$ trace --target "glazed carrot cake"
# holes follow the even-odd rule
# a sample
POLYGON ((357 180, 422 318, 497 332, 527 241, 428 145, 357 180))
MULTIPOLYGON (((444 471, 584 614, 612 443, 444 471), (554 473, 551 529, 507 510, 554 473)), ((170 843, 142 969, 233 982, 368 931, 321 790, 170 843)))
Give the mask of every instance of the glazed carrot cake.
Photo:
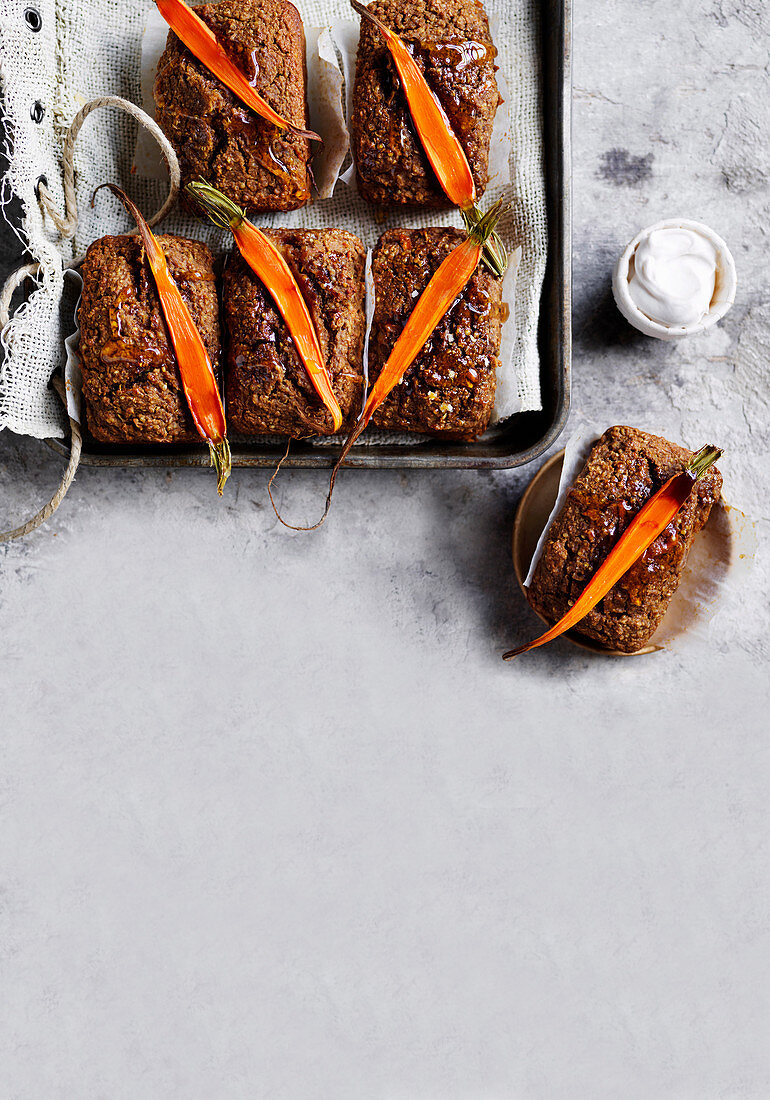
MULTIPOLYGON (((223 319, 227 340, 227 372, 226 391, 228 422, 232 430, 247 434, 280 434, 294 437, 330 433, 333 419, 322 404, 299 357, 286 324, 262 282, 236 250, 229 258, 223 281, 223 319)), ((293 272, 314 322, 334 391, 344 417, 343 428, 350 427, 361 410, 363 397, 364 285, 365 248, 360 240, 349 232, 336 229, 281 229, 265 231, 282 253, 293 272)))
MULTIPOLYGON (((372 425, 391 430, 421 432, 458 440, 473 440, 487 428, 494 404, 496 375, 499 359, 502 319, 501 282, 479 264, 462 293, 441 319, 412 366, 373 415, 372 425)), ((456 228, 430 228, 416 230, 392 229, 383 234, 374 250, 372 266, 376 297, 369 347, 369 382, 376 380, 419 297, 444 259, 466 236, 456 228)))
MULTIPOLYGON (((140 241, 136 237, 108 236, 92 243, 82 266, 83 288, 79 314, 80 348, 87 427, 96 440, 109 443, 167 443, 200 440, 189 411, 152 274, 140 241)), ((220 352, 219 311, 212 252, 202 243, 163 234, 157 238, 165 254, 168 266, 199 330, 216 373, 220 352)))
MULTIPOLYGON (((660 437, 624 425, 611 428, 595 443, 585 466, 569 492, 561 511, 552 524, 527 594, 532 607, 550 622, 557 622, 569 609, 639 509, 669 478, 685 469, 693 453, 660 437)), ((706 523, 713 505, 720 499, 722 477, 714 466, 702 477, 670 525, 592 611, 576 626, 575 631, 611 649, 633 652, 645 646, 660 623, 679 584, 695 536, 706 523)))
MULTIPOLYGON (((490 142, 495 115, 500 101, 495 75, 495 49, 492 42, 487 15, 479 0, 374 0, 369 9, 405 41, 438 98, 467 156, 479 197, 487 185, 490 142)), ((445 207, 449 203, 433 171, 416 132, 398 75, 380 30, 362 18, 353 93, 351 139, 360 193, 368 200, 381 205, 404 204, 445 207)))
MULTIPOLYGON (((169 32, 166 49, 160 60, 155 85, 157 120, 176 150, 180 163, 182 184, 201 178, 217 187, 248 212, 295 210, 310 198, 310 141, 287 130, 280 130, 246 106, 183 45, 173 32, 169 32)), ((287 0, 224 0, 195 7, 195 12, 212 29, 230 57, 270 107, 294 125, 305 129, 307 118, 304 28, 298 10, 287 0)), ((193 208, 183 191, 183 204, 193 208)))

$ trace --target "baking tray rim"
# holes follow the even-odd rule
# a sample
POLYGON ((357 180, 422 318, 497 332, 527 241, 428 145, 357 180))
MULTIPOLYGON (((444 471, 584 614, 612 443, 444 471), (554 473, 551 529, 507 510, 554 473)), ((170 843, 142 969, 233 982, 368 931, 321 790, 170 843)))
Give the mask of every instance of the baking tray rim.
MULTIPOLYGON (((508 469, 526 465, 546 452, 562 432, 569 414, 571 365, 571 73, 572 0, 542 0, 541 16, 547 203, 549 230, 549 255, 541 300, 539 341, 542 345, 544 300, 550 296, 550 381, 556 392, 549 423, 543 433, 522 451, 502 452, 497 441, 492 453, 485 443, 445 445, 438 440, 414 445, 365 445, 351 452, 344 463, 347 469, 508 469)), ((113 446, 98 444, 86 437, 79 464, 94 467, 209 467, 209 456, 203 445, 169 448, 113 446)), ((339 447, 298 445, 283 461, 284 468, 330 468, 335 462, 339 447)), ((232 468, 274 467, 283 450, 232 443, 232 468)), ((69 457, 70 450, 66 440, 48 437, 43 442, 62 457, 69 457)), ((516 423, 523 417, 549 415, 544 403, 544 409, 536 413, 517 413, 510 420, 516 423)), ((515 433, 513 422, 505 434, 515 433)), ((541 379, 543 351, 541 345, 541 379)))

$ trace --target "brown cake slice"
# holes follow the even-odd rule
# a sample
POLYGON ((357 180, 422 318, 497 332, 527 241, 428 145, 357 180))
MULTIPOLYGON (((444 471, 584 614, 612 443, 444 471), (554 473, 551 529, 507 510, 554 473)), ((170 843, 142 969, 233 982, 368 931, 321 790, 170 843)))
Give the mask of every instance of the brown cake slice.
MULTIPOLYGON (((249 435, 278 434, 299 437, 332 432, 332 419, 319 398, 298 355, 288 329, 268 291, 236 250, 229 258, 223 281, 223 319, 227 340, 227 417, 232 430, 249 435)), ((334 390, 344 417, 343 428, 350 427, 360 412, 363 398, 364 282, 365 249, 361 241, 351 233, 336 229, 280 229, 264 231, 282 252, 294 274, 314 322, 334 390)))
MULTIPOLYGON (((80 348, 87 427, 96 440, 111 443, 170 443, 200 439, 189 411, 150 267, 140 242, 136 237, 108 236, 92 243, 82 266, 83 288, 79 314, 80 348)), ((163 234, 157 238, 165 254, 169 268, 199 330, 216 372, 220 350, 218 301, 212 255, 203 243, 163 234)))
MULTIPOLYGON (((533 608, 553 624, 565 614, 640 508, 671 476, 684 470, 693 453, 660 437, 624 425, 610 428, 594 445, 585 466, 569 492, 562 509, 551 526, 527 594, 533 608)), ((722 477, 713 466, 701 479, 673 521, 606 596, 574 630, 608 648, 630 653, 643 648, 659 625, 680 582, 692 543, 721 494, 722 477)))
MULTIPOLYGON (((282 131, 247 107, 186 49, 172 31, 159 63, 155 86, 158 123, 171 141, 179 158, 183 185, 200 178, 215 186, 249 212, 296 209, 310 198, 310 142, 287 130, 282 131)), ((196 14, 213 30, 230 57, 274 110, 298 127, 306 128, 307 115, 304 29, 297 9, 287 0, 224 0, 195 7, 196 14)), ((183 197, 183 204, 192 209, 192 203, 183 197)))
MULTIPOLYGON (((457 300, 441 320, 418 357, 373 416, 372 423, 380 428, 427 433, 452 439, 473 440, 488 427, 494 403, 502 320, 501 283, 480 264, 457 300)), ((465 238, 462 231, 452 228, 430 228, 413 230, 393 229, 382 235, 374 251, 372 266, 376 297, 369 347, 369 386, 377 379, 418 298, 445 257, 465 238)))
MULTIPOLYGON (((442 105, 468 159, 479 197, 487 186, 490 142, 496 111, 500 101, 495 75, 495 53, 487 16, 479 0, 374 0, 369 9, 406 42, 442 105)), ((379 30, 362 18, 353 93, 351 139, 360 193, 369 201, 382 205, 403 204, 445 207, 448 203, 416 133, 395 66, 379 30)))

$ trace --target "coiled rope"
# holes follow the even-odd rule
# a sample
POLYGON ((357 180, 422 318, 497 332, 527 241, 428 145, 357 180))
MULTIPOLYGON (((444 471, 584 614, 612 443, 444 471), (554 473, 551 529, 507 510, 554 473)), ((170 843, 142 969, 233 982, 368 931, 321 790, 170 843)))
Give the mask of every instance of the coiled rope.
MULTIPOLYGON (((169 167, 169 194, 160 209, 147 221, 152 227, 165 217, 174 205, 180 187, 180 171, 177 156, 172 146, 155 121, 145 112, 129 101, 117 96, 103 96, 89 101, 78 111, 68 129, 62 151, 63 186, 65 206, 64 216, 57 208, 43 180, 39 181, 36 191, 41 207, 53 223, 63 240, 74 236, 78 223, 78 212, 75 188, 74 151, 77 138, 84 122, 93 111, 103 107, 113 107, 128 113, 150 132, 160 146, 169 167)), ((73 481, 82 454, 82 434, 78 422, 70 416, 71 448, 67 467, 56 491, 49 502, 34 516, 22 525, 8 531, 0 532, 0 544, 21 537, 36 529, 56 511, 73 481)), ((29 263, 21 266, 11 274, 0 291, 0 331, 4 331, 11 319, 11 305, 14 294, 27 278, 36 278, 40 271, 40 263, 29 263)), ((66 394, 62 377, 56 376, 52 382, 66 409, 66 394)), ((63 270, 76 269, 85 258, 83 254, 63 264, 63 270)), ((125 235, 133 235, 138 231, 134 229, 125 235)))

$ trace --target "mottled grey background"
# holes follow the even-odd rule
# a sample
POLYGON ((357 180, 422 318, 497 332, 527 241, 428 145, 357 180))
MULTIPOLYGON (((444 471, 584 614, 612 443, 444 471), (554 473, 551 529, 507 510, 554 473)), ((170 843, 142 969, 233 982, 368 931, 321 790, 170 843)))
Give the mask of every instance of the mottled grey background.
MULTIPOLYGON (((754 518, 761 546, 746 580, 725 590, 713 628, 660 655, 619 661, 593 657, 562 642, 505 667, 499 654, 539 628, 516 590, 509 553, 513 508, 533 469, 510 473, 343 473, 330 522, 314 535, 291 536, 275 524, 261 471, 236 471, 221 503, 206 472, 82 470, 53 523, 0 552, 0 1095, 11 1097, 267 1097, 292 1100, 539 1098, 770 1098, 770 939, 768 803, 768 238, 768 6, 760 0, 626 1, 603 5, 578 1, 575 19, 574 128, 575 237, 574 411, 605 425, 625 421, 687 443, 722 442, 727 498, 754 518), (620 249, 640 226, 677 213, 709 221, 732 245, 741 281, 736 305, 720 329, 686 343, 665 345, 634 334, 613 309, 609 272, 620 249)), ((61 462, 38 442, 0 436, 0 527, 32 514, 60 477, 61 462)), ((325 492, 325 474, 282 474, 278 496, 294 517, 314 517, 325 492)))

